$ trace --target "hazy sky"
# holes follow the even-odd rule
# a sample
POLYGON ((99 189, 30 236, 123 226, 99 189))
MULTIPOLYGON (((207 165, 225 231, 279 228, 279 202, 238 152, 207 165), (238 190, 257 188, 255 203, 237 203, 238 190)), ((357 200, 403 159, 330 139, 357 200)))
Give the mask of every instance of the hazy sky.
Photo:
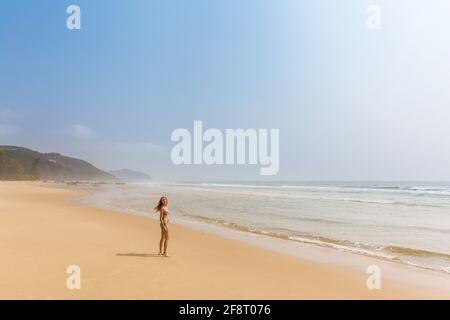
POLYGON ((145 0, 115 1, 69 1, 37 0, 2 3, 0 10, 0 144, 20 145, 47 152, 54 151, 84 159, 103 169, 129 168, 144 171, 158 179, 181 180, 257 180, 270 178, 259 176, 259 166, 175 166, 170 161, 171 133, 176 128, 192 128, 194 120, 202 120, 205 127, 228 128, 280 128, 280 172, 273 180, 450 180, 450 4, 449 0, 343 1, 294 0, 154 1, 145 0), (67 30, 66 25, 66 7, 74 3, 81 7, 81 30, 67 30), (381 7, 381 30, 368 30, 366 9, 371 3, 381 7))

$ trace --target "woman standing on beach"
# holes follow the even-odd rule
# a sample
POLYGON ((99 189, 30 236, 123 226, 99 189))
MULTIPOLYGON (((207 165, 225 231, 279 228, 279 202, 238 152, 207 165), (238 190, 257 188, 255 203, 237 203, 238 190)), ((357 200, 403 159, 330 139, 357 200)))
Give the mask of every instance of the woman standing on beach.
POLYGON ((168 257, 167 251, 169 236, 169 231, 168 227, 169 221, 168 214, 169 216, 168 205, 168 200, 166 196, 162 196, 159 201, 157 205, 153 209, 160 214, 161 240, 160 238, 159 247, 159 255, 164 255, 162 256, 168 257))

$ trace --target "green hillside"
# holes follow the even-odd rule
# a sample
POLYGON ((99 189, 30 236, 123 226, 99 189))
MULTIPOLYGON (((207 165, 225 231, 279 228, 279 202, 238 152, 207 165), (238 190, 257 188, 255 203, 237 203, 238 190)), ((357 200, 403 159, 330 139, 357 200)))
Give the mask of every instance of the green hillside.
POLYGON ((38 179, 53 180, 76 180, 99 181, 120 181, 114 176, 95 167, 91 164, 85 161, 78 159, 64 156, 57 153, 41 153, 27 148, 12 146, 0 146, 0 180, 34 180, 38 179))

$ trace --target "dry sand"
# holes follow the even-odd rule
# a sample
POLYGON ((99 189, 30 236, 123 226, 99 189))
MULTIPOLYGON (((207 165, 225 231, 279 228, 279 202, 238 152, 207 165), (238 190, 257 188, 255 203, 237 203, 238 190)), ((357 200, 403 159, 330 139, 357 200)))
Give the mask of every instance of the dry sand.
POLYGON ((317 298, 340 299, 450 298, 441 292, 426 288, 399 282, 382 280, 382 290, 368 290, 366 286, 367 275, 363 269, 359 272, 340 266, 314 262, 270 251, 238 241, 176 225, 171 225, 170 258, 163 258, 156 255, 160 232, 158 221, 142 217, 90 208, 73 203, 68 199, 79 196, 83 192, 46 187, 44 184, 27 182, 1 182, 0 187, 0 299, 313 299, 317 298), (81 269, 81 290, 70 290, 65 286, 69 275, 65 272, 69 265, 78 265, 81 269))

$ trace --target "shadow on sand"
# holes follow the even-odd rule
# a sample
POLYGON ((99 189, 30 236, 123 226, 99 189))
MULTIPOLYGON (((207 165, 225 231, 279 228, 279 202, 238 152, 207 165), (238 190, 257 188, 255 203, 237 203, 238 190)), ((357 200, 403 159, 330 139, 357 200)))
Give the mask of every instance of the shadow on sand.
POLYGON ((163 256, 156 254, 137 253, 136 253, 117 253, 116 256, 120 256, 135 257, 153 257, 162 258, 163 256))

